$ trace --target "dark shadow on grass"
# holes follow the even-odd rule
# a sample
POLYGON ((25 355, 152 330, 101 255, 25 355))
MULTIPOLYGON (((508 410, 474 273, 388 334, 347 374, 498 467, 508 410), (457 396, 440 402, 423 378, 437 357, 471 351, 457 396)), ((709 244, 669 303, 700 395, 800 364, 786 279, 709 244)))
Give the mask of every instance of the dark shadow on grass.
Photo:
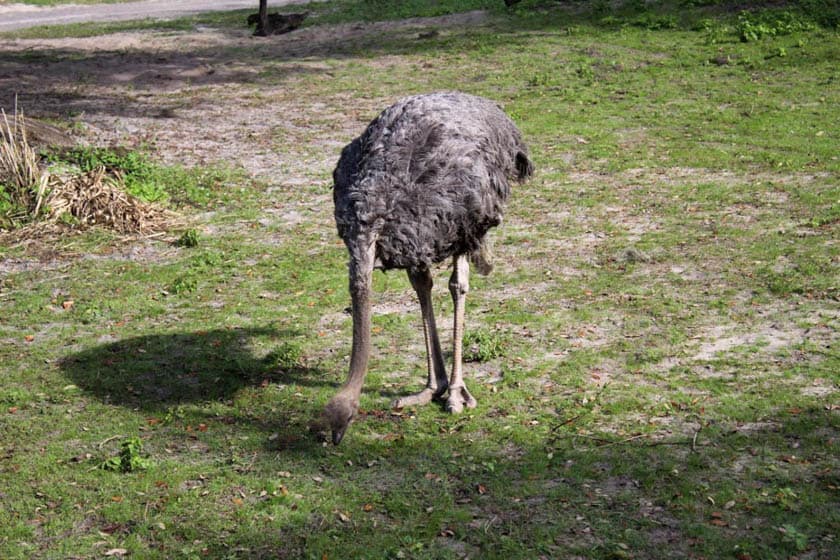
MULTIPOLYGON (((837 496, 837 457, 834 450, 840 428, 836 412, 816 407, 779 412, 778 416, 726 427, 707 426, 692 445, 692 434, 633 439, 600 432, 588 421, 559 427, 553 442, 537 437, 509 441, 500 421, 486 427, 482 435, 444 429, 433 439, 410 428, 410 421, 374 416, 362 417, 338 449, 328 446, 322 453, 277 454, 290 446, 273 444, 247 466, 247 473, 259 480, 276 480, 278 469, 289 469, 292 497, 262 497, 249 504, 253 511, 281 515, 296 504, 313 503, 310 495, 293 496, 296 488, 304 488, 315 476, 322 489, 306 514, 285 517, 281 524, 272 517, 248 515, 249 523, 219 524, 230 513, 204 508, 186 522, 185 534, 201 534, 206 557, 269 558, 323 557, 340 550, 342 558, 399 557, 405 542, 421 544, 427 558, 450 558, 453 546, 475 558, 625 558, 617 544, 631 538, 636 558, 726 558, 736 549, 753 558, 836 558, 837 496), (796 530, 805 538, 801 543, 787 536, 796 530), (590 439, 580 437, 580 430, 594 433, 590 439), (733 502, 724 506, 709 497, 733 502), (371 437, 372 432, 396 437, 371 437)), ((459 420, 442 415, 441 428, 454 428, 459 420)), ((295 441, 293 449, 313 449, 312 445, 295 441)), ((261 428, 272 432, 278 427, 271 423, 261 428)))
POLYGON ((322 370, 301 365, 289 352, 283 352, 285 341, 295 339, 301 333, 268 329, 239 329, 140 336, 94 347, 65 357, 61 362, 61 369, 76 385, 105 402, 150 411, 162 410, 178 404, 229 399, 242 387, 259 385, 267 382, 308 386, 333 385, 322 370), (254 355, 249 343, 255 337, 268 338, 277 350, 261 358, 254 355))

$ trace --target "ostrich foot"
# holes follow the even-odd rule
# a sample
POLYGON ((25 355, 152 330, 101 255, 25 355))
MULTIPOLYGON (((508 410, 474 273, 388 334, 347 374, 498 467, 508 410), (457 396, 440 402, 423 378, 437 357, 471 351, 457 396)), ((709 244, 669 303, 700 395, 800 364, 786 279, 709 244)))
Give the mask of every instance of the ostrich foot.
POLYGON ((478 405, 476 399, 471 395, 466 387, 462 385, 458 387, 450 387, 450 393, 446 405, 447 410, 451 413, 454 414, 460 413, 464 408, 474 408, 478 405))
POLYGON ((399 409, 414 406, 426 405, 434 399, 438 399, 446 390, 446 385, 441 389, 434 389, 430 387, 427 387, 417 393, 398 398, 391 402, 391 407, 399 409))

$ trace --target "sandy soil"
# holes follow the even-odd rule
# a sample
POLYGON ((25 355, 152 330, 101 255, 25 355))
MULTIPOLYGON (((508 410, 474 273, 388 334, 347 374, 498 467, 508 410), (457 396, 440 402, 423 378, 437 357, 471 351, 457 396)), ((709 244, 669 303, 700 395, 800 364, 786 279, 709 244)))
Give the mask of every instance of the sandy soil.
POLYGON ((477 24, 486 18, 481 11, 458 15, 362 25, 354 24, 305 28, 286 35, 256 39, 245 26, 235 31, 199 28, 190 33, 129 32, 89 38, 14 40, 0 43, 0 106, 10 112, 16 103, 30 116, 72 122, 82 142, 99 145, 151 145, 163 161, 192 165, 212 162, 244 167, 247 171, 269 181, 276 180, 278 167, 284 163, 285 181, 297 182, 330 170, 343 146, 391 99, 359 99, 348 93, 328 105, 302 96, 298 86, 303 78, 318 74, 328 79, 330 68, 323 59, 341 56, 353 42, 385 33, 406 35, 407 40, 417 40, 418 30, 428 27, 440 28, 477 24), (294 140, 302 138, 301 124, 305 124, 307 141, 320 148, 323 159, 308 157, 300 161, 279 161, 274 145, 279 136, 294 140))

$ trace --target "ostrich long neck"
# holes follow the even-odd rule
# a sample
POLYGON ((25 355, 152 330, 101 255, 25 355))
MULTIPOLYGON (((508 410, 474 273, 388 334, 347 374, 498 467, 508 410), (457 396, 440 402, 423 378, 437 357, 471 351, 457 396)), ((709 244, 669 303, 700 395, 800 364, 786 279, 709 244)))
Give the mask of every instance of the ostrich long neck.
POLYGON ((371 304, 370 299, 371 283, 375 246, 371 245, 363 254, 351 257, 349 273, 350 279, 350 293, 352 301, 353 327, 353 338, 349 373, 348 378, 341 392, 351 397, 352 402, 357 405, 367 369, 371 346, 371 304))

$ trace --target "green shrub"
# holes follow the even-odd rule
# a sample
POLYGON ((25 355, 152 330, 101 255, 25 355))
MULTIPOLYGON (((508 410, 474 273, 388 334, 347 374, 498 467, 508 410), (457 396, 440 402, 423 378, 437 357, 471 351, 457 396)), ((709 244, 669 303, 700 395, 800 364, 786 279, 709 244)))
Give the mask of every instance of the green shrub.
POLYGON ((265 361, 271 368, 286 371, 291 371, 300 367, 302 355, 302 351, 299 345, 292 343, 284 343, 271 352, 266 356, 265 361))
POLYGON ((101 469, 125 473, 138 471, 147 469, 150 465, 150 460, 141 457, 142 447, 142 440, 138 437, 134 437, 124 440, 121 444, 121 448, 118 456, 109 459, 100 464, 101 469))
POLYGON ((742 11, 739 15, 736 29, 741 42, 757 41, 763 38, 790 34, 796 32, 810 30, 816 28, 814 23, 808 16, 792 11, 786 10, 784 11, 762 11, 752 12, 742 11))
POLYGON ((479 329, 472 331, 467 331, 464 336, 463 341, 463 359, 467 362, 485 362, 504 355, 504 339, 499 333, 485 329, 479 329))
POLYGON ((199 237, 198 232, 194 229, 189 229, 184 232, 176 242, 176 245, 180 247, 191 248, 197 247, 199 243, 199 237))

